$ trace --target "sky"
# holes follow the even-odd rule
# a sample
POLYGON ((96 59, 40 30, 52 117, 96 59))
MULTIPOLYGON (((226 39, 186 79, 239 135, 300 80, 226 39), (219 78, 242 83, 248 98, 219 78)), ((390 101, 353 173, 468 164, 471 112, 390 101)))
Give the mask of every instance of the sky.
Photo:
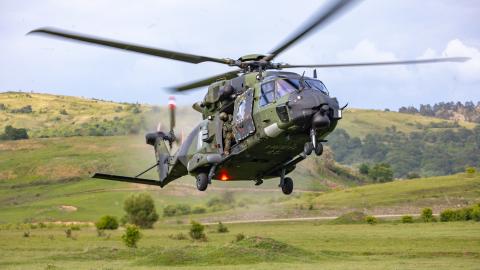
MULTIPOLYGON (((0 91, 18 90, 96 98, 108 100, 166 105, 171 94, 166 88, 231 70, 231 67, 215 63, 192 64, 96 46, 26 34, 36 28, 50 26, 107 38, 171 50, 222 58, 236 58, 249 53, 268 53, 306 21, 316 11, 326 5, 329 1, 256 1, 252 0, 234 1, 209 0, 197 1, 174 0, 152 1, 103 0, 96 1, 76 0, 65 1, 61 0, 31 1, 0 0, 0 91)), ((448 63, 432 65, 341 68, 318 70, 319 78, 326 84, 332 96, 336 96, 341 104, 349 103, 349 107, 381 109, 448 101, 480 101, 480 3, 475 0, 365 0, 284 52, 275 61, 293 64, 314 64, 365 61, 381 61, 438 57, 469 56, 471 60, 464 63, 448 63)), ((186 105, 202 99, 206 91, 205 87, 177 96, 177 104, 186 105)), ((300 73, 312 74, 312 69, 295 69, 300 73)))

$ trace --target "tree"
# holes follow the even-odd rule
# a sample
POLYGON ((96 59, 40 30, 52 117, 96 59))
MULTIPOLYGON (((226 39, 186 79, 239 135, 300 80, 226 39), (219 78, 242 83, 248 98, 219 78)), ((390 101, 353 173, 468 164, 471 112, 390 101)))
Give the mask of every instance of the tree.
POLYGON ((385 182, 393 180, 393 171, 388 163, 378 163, 373 166, 369 171, 369 176, 373 179, 379 182, 385 182))
POLYGON ((362 163, 359 167, 359 172, 364 175, 368 175, 370 168, 368 164, 364 163, 362 163))
POLYGON ((126 213, 124 220, 129 223, 137 225, 142 228, 152 228, 154 223, 158 220, 158 215, 155 208, 154 202, 151 196, 146 193, 141 193, 143 194, 133 195, 126 199, 124 203, 124 209, 126 213))

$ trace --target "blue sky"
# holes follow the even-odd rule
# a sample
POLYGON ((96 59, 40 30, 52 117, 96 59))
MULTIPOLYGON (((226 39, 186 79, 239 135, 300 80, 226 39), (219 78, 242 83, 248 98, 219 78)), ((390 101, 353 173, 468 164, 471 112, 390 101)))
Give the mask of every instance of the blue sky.
MULTIPOLYGON (((20 90, 99 98, 118 101, 139 102, 163 105, 168 102, 168 87, 229 70, 230 68, 219 64, 207 63, 195 65, 138 54, 25 34, 32 29, 49 26, 162 48, 216 57, 237 58, 247 53, 267 53, 291 33, 326 1, 224 1, 216 0, 194 1, 128 1, 114 0, 92 1, 32 1, 1 0, 0 8, 0 91, 20 90)), ((352 107, 381 109, 443 101, 480 101, 480 34, 478 30, 480 14, 480 2, 472 0, 389 0, 368 0, 362 2, 345 14, 283 53, 277 60, 293 64, 301 64, 396 60, 446 56, 469 56, 473 59, 463 64, 453 63, 403 67, 382 67, 327 69, 319 70, 319 76, 327 86, 333 96, 337 96, 342 104, 349 102, 352 107)), ((177 97, 177 103, 189 104, 204 97, 205 87, 177 97)))

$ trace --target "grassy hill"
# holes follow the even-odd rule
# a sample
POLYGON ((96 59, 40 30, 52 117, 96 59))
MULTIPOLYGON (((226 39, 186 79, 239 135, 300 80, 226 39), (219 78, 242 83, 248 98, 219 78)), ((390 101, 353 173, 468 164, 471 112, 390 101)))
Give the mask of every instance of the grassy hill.
MULTIPOLYGON (((87 130, 79 135, 94 135, 88 133, 89 129, 101 126, 109 128, 117 128, 113 135, 125 135, 130 133, 126 125, 135 126, 137 132, 156 129, 158 122, 161 122, 164 127, 168 127, 168 116, 165 105, 161 107, 142 104, 121 103, 76 97, 46 94, 18 92, 5 92, 0 94, 0 131, 7 125, 12 125, 17 128, 28 128, 30 137, 47 137, 70 136, 75 135, 75 129, 87 130), (31 112, 25 113, 17 112, 27 106, 31 106, 31 112)), ((374 133, 380 133, 392 126, 396 126, 398 131, 402 131, 406 133, 423 130, 419 125, 425 126, 431 123, 454 123, 453 121, 424 116, 374 110, 352 109, 348 108, 344 113, 344 118, 339 122, 338 127, 347 130, 352 137, 363 137, 367 134, 374 133)), ((190 107, 186 106, 178 108, 177 127, 185 133, 202 117, 190 107)), ((476 124, 460 120, 459 125, 468 128, 473 128, 476 124)))

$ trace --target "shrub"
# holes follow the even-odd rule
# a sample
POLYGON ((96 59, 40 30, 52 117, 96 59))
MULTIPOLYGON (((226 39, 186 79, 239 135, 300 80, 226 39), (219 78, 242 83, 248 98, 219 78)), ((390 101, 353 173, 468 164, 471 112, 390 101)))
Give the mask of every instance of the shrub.
POLYGON ((137 225, 142 228, 152 228, 154 223, 158 220, 158 215, 155 208, 154 202, 150 195, 145 193, 137 195, 133 195, 126 199, 124 203, 124 210, 126 211, 125 220, 126 222, 137 225))
POLYGON ((378 221, 376 217, 372 216, 366 216, 365 219, 365 221, 369 224, 373 225, 377 223, 378 221))
POLYGON ((174 205, 167 205, 163 210, 163 215, 164 217, 168 217, 180 215, 186 215, 191 213, 191 208, 189 205, 185 204, 178 204, 174 205))
POLYGON ((206 236, 204 232, 204 225, 194 221, 191 222, 190 234, 191 238, 195 240, 206 240, 206 236))
POLYGON ((187 238, 187 236, 186 235, 182 233, 180 233, 173 235, 169 235, 169 238, 176 240, 186 240, 187 238))
POLYGON ((130 248, 136 248, 138 242, 142 236, 139 229, 136 225, 129 224, 126 227, 125 233, 122 235, 122 239, 125 245, 130 248))
POLYGON ((406 216, 402 216, 401 220, 403 224, 404 223, 412 223, 414 222, 413 217, 409 215, 404 215, 406 216))
POLYGON ((425 222, 435 222, 437 221, 435 217, 434 215, 433 217, 433 212, 431 208, 424 208, 422 211, 421 215, 421 219, 425 222))
POLYGON ((69 228, 68 227, 65 231, 66 237, 68 238, 72 238, 72 230, 69 228))
POLYGON ((68 115, 68 113, 65 109, 61 109, 59 113, 63 115, 68 115))
POLYGON ((419 174, 414 172, 411 172, 407 174, 406 177, 408 179, 413 179, 420 178, 420 175, 419 174))
POLYGON ((471 219, 476 221, 480 221, 480 205, 476 205, 472 207, 471 215, 471 219))
POLYGON ((206 208, 199 206, 197 206, 193 208, 191 212, 193 213, 191 214, 199 214, 206 213, 206 208))
POLYGON ((217 232, 220 233, 225 233, 229 232, 228 228, 221 222, 219 222, 217 228, 217 232))
POLYGON ((235 237, 236 242, 238 242, 244 239, 245 239, 245 235, 242 233, 238 233, 235 237))
POLYGON ((78 225, 71 225, 70 228, 72 231, 80 231, 80 226, 78 225))
POLYGON ((471 174, 471 175, 476 173, 476 169, 473 167, 467 167, 465 170, 465 171, 467 174, 471 174))
POLYGON ((116 217, 107 215, 102 217, 95 223, 96 228, 99 230, 115 230, 119 227, 119 223, 116 217))
POLYGON ((14 128, 13 126, 9 125, 4 128, 4 134, 0 134, 0 140, 15 140, 28 139, 29 137, 26 129, 22 128, 14 128))
POLYGON ((25 231, 24 233, 23 231, 23 237, 28 238, 30 236, 30 232, 29 231, 25 231))
POLYGON ((12 108, 11 113, 32 113, 33 110, 32 109, 31 105, 28 105, 21 108, 17 109, 13 109, 12 108))
POLYGON ((445 222, 453 221, 457 221, 458 219, 457 211, 450 209, 446 209, 440 213, 440 221, 445 222))

